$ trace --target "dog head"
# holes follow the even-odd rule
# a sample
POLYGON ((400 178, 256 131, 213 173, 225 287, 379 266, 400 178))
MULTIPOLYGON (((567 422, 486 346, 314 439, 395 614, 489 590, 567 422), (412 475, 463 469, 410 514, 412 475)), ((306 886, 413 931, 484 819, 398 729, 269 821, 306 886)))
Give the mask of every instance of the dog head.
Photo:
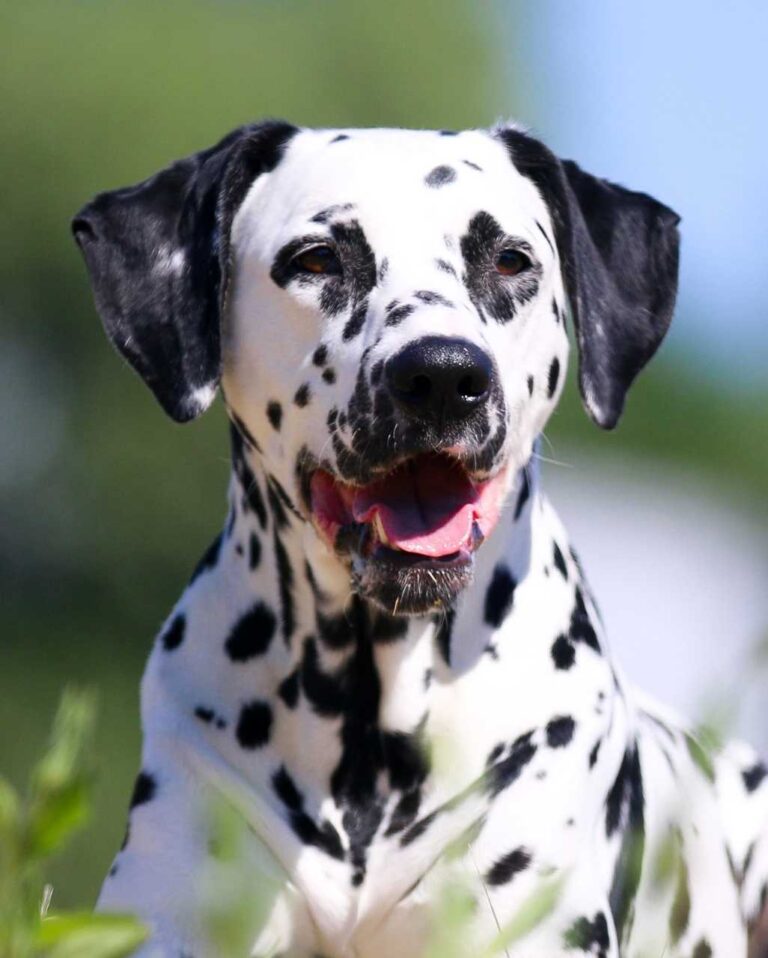
POLYGON ((585 406, 598 425, 612 429, 621 414, 627 389, 661 342, 671 319, 677 283, 678 216, 655 200, 588 175, 515 127, 457 133, 396 130, 308 131, 273 121, 240 129, 212 148, 175 164, 135 187, 100 195, 75 218, 73 228, 91 273, 96 302, 109 336, 175 420, 190 420, 208 407, 221 383, 230 416, 332 556, 351 569, 356 589, 388 608, 412 614, 449 602, 471 578, 474 553, 494 528, 507 493, 560 396, 568 352, 566 313, 571 311, 579 353, 579 383, 585 406))

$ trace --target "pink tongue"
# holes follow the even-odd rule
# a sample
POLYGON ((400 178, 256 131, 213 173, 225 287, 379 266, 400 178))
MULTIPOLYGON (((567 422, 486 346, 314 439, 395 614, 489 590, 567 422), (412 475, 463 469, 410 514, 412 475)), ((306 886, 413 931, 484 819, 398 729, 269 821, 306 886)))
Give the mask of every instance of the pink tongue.
POLYGON ((356 522, 371 522, 377 515, 391 545, 404 551, 434 557, 449 555, 471 545, 473 522, 478 516, 480 494, 460 466, 446 465, 445 458, 425 456, 407 462, 383 479, 355 491, 350 507, 356 522))

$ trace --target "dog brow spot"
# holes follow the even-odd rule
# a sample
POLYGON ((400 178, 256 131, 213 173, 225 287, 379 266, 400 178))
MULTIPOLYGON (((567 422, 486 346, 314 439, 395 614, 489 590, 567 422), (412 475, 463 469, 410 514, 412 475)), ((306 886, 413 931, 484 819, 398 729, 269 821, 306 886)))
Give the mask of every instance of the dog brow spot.
POLYGON ((166 651, 170 651, 174 650, 180 646, 184 639, 186 626, 186 619, 184 615, 180 613, 174 617, 170 625, 161 635, 161 641, 163 646, 166 651))
POLYGON ((294 402, 297 407, 304 408, 308 405, 311 395, 310 385, 307 383, 303 383, 297 390, 294 396, 294 402))
POLYGON ((441 165, 434 168, 425 178, 426 185, 432 188, 438 188, 454 181, 457 177, 457 173, 452 167, 445 165, 441 165))
POLYGON ((399 306, 398 306, 388 313, 385 323, 386 326, 391 327, 397 326, 414 312, 415 308, 412 304, 404 304, 399 306))
POLYGON ((282 407, 280 403, 272 399, 268 404, 266 413, 269 421, 275 431, 279 431, 281 426, 282 418, 282 407))
POLYGON ((440 293, 428 290, 420 290, 414 293, 414 298, 427 305, 442 305, 449 308, 454 308, 454 304, 440 293))
POLYGON ((558 358, 554 357, 550 365, 548 376, 547 393, 549 400, 553 397, 557 387, 559 379, 560 365, 558 358))
POLYGON ((455 277, 456 275, 456 271, 454 267, 446 260, 438 257, 435 261, 437 268, 441 271, 455 277))

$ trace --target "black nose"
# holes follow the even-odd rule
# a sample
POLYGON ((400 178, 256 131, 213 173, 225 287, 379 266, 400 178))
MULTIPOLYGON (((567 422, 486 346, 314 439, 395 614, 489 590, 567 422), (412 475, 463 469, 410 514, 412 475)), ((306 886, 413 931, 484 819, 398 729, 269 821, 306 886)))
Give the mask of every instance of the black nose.
POLYGON ((488 399, 493 372, 493 365, 488 355, 474 344, 463 339, 432 336, 414 341, 389 359, 385 366, 386 379, 391 395, 400 408, 412 417, 434 419, 440 422, 465 418, 488 399))

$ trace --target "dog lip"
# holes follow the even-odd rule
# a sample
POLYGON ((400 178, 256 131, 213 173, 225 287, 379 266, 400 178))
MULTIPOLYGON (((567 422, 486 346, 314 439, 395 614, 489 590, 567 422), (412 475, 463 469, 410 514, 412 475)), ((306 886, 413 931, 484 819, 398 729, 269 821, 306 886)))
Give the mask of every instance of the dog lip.
POLYGON ((368 483, 356 483, 340 478, 322 465, 310 471, 306 481, 311 519, 319 535, 333 551, 341 554, 352 553, 368 559, 379 544, 394 553, 407 553, 422 559, 442 561, 464 550, 474 553, 497 523, 504 494, 505 463, 490 474, 482 475, 472 471, 464 458, 451 451, 429 452, 401 458, 388 468, 377 470, 368 483))

